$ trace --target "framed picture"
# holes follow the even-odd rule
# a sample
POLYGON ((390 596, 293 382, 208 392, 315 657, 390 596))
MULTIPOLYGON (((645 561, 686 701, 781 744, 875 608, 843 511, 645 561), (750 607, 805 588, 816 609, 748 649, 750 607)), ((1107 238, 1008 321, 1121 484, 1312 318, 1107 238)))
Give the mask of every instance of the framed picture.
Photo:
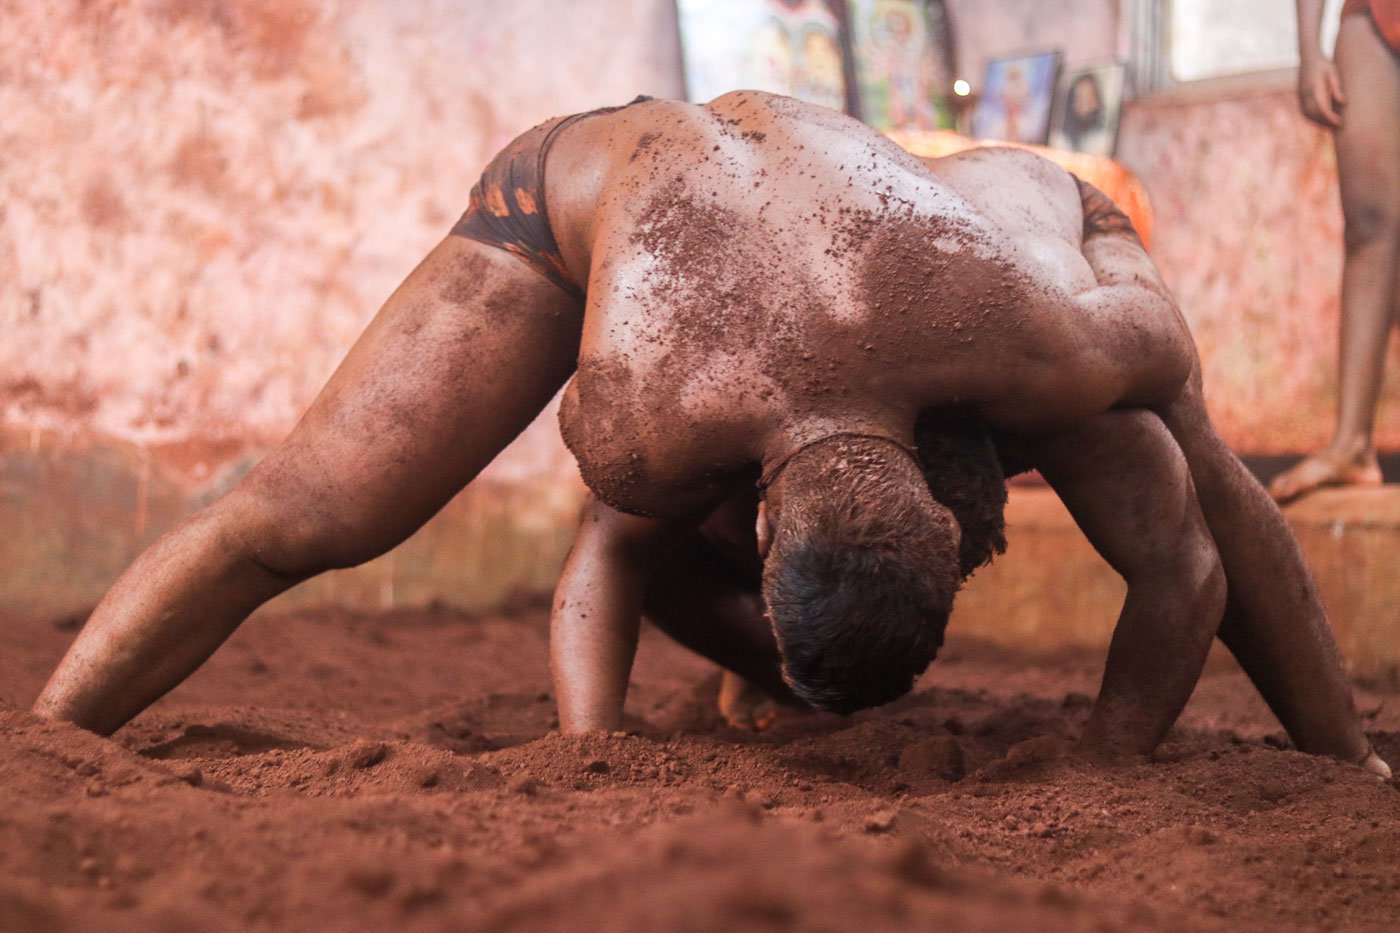
POLYGON ((877 129, 924 130, 953 128, 955 115, 947 103, 956 72, 953 37, 944 0, 847 0, 862 119, 877 129))
POLYGON ((992 60, 988 63, 984 83, 972 115, 972 135, 979 138, 1034 144, 1046 143, 1050 121, 1052 101, 1059 69, 1061 53, 1056 50, 1031 53, 992 60))
POLYGON ((778 93, 860 116, 845 4, 842 0, 677 0, 687 101, 703 103, 735 89, 755 89, 778 93))
POLYGON ((1113 156, 1116 144, 1126 68, 1124 62, 1109 62, 1079 69, 1067 70, 1060 77, 1055 96, 1049 141, 1054 147, 1103 156, 1113 156))

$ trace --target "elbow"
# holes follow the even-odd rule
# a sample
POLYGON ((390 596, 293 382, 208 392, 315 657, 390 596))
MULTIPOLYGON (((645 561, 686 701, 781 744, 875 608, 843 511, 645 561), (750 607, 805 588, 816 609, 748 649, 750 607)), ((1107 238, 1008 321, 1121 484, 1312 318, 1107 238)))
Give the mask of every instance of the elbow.
POLYGON ((1196 607, 1193 615, 1199 619, 1199 636, 1208 646, 1217 634, 1225 610, 1228 590, 1227 578, 1221 561, 1213 541, 1208 540, 1204 549, 1207 553, 1201 555, 1195 563, 1193 576, 1196 582, 1191 590, 1196 607))
POLYGON ((1227 598, 1227 578, 1213 539, 1203 530, 1177 542, 1179 546, 1171 554, 1161 555, 1142 571, 1127 580, 1131 590, 1138 590, 1142 598, 1175 606, 1179 636, 1184 646, 1205 651, 1216 635, 1223 617, 1227 598))
POLYGON ((1187 622, 1183 636, 1191 641, 1194 647, 1205 650, 1217 634, 1224 612, 1227 595, 1227 579, 1215 544, 1208 534, 1202 533, 1186 548, 1176 572, 1180 596, 1188 604, 1187 622))

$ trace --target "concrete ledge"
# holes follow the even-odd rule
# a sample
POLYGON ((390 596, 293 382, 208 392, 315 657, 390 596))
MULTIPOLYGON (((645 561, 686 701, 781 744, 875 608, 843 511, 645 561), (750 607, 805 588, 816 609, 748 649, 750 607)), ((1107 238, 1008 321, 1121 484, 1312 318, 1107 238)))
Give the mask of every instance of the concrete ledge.
MULTIPOLYGON (((0 440, 0 613, 52 620, 85 616, 125 568, 155 538, 236 483, 257 462, 255 452, 223 457, 201 479, 142 448, 110 441, 69 444, 37 436, 31 440, 10 435, 0 440)), ((470 611, 487 611, 524 596, 533 598, 550 593, 574 536, 582 485, 544 476, 507 483, 480 478, 399 548, 370 563, 310 580, 269 604, 270 611, 330 605, 361 609, 423 606, 441 602, 470 611)))
MULTIPOLYGON (((1022 487, 1013 488, 1007 514, 1009 547, 1007 554, 974 576, 959 598, 952 622, 959 632, 1022 648, 1050 650, 1067 645, 1106 649, 1125 591, 1123 583, 1089 545, 1053 492, 1046 488, 1022 487)), ((1400 486, 1377 489, 1323 491, 1290 507, 1285 512, 1314 572, 1351 673, 1364 680, 1400 684, 1400 516, 1400 486)))

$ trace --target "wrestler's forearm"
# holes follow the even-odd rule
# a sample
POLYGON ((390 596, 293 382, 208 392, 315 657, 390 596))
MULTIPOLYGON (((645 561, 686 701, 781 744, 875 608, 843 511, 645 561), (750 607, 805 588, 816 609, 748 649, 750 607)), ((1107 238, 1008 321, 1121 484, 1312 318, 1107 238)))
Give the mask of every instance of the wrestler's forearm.
POLYGON ((620 728, 628 680, 637 644, 646 578, 641 568, 630 563, 618 549, 580 539, 570 555, 556 591, 551 618, 551 662, 562 733, 568 734, 620 728))
POLYGON ((1112 639, 1099 696, 1079 743, 1082 750, 1091 754, 1123 755, 1148 754, 1158 745, 1179 716, 1199 679, 1211 642, 1210 629, 1196 623, 1203 617, 1218 617, 1223 581, 1209 562, 1184 564, 1179 570, 1168 568, 1148 579, 1132 583, 1112 639))
POLYGON ((697 523, 690 519, 662 520, 625 515, 596 500, 586 507, 583 521, 557 586, 551 618, 551 660, 562 733, 619 729, 628 682, 636 648, 644 598, 656 566, 697 523))
POLYGON ((1324 5, 1324 0, 1296 0, 1296 6, 1300 57, 1306 63, 1322 56, 1320 37, 1320 30, 1324 5))
POLYGON ((1225 598, 1223 573, 1191 486, 1185 458, 1161 419, 1146 410, 1110 411, 1070 431, 1046 438, 1023 438, 1024 451, 1051 484, 1093 546, 1128 584, 1128 593, 1112 638, 1100 694, 1080 745, 1085 751, 1106 754, 1143 754, 1159 743, 1190 696, 1221 618, 1225 598))

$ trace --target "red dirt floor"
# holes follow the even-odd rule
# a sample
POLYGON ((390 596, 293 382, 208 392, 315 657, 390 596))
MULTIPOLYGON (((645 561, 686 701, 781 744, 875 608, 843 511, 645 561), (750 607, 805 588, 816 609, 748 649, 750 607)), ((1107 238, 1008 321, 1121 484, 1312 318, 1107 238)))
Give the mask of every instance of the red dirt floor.
MULTIPOLYGON (((715 669, 649 632, 634 675, 629 734, 572 739, 553 735, 543 611, 501 617, 467 618, 449 613, 315 614, 254 619, 193 679, 109 742, 70 727, 41 724, 22 711, 73 635, 72 626, 0 619, 0 930, 379 929, 434 930, 1153 930, 1391 928, 1400 914, 1400 793, 1356 768, 1284 750, 1276 725, 1232 664, 1214 662, 1178 728, 1155 757, 1102 768, 1054 755, 1055 738, 1075 735, 1097 683, 1097 657, 1028 658, 955 638, 911 697, 853 717, 794 716, 760 736, 725 728, 714 716, 715 669)), ((1400 696, 1359 690, 1359 703, 1378 749, 1400 762, 1400 696)))

